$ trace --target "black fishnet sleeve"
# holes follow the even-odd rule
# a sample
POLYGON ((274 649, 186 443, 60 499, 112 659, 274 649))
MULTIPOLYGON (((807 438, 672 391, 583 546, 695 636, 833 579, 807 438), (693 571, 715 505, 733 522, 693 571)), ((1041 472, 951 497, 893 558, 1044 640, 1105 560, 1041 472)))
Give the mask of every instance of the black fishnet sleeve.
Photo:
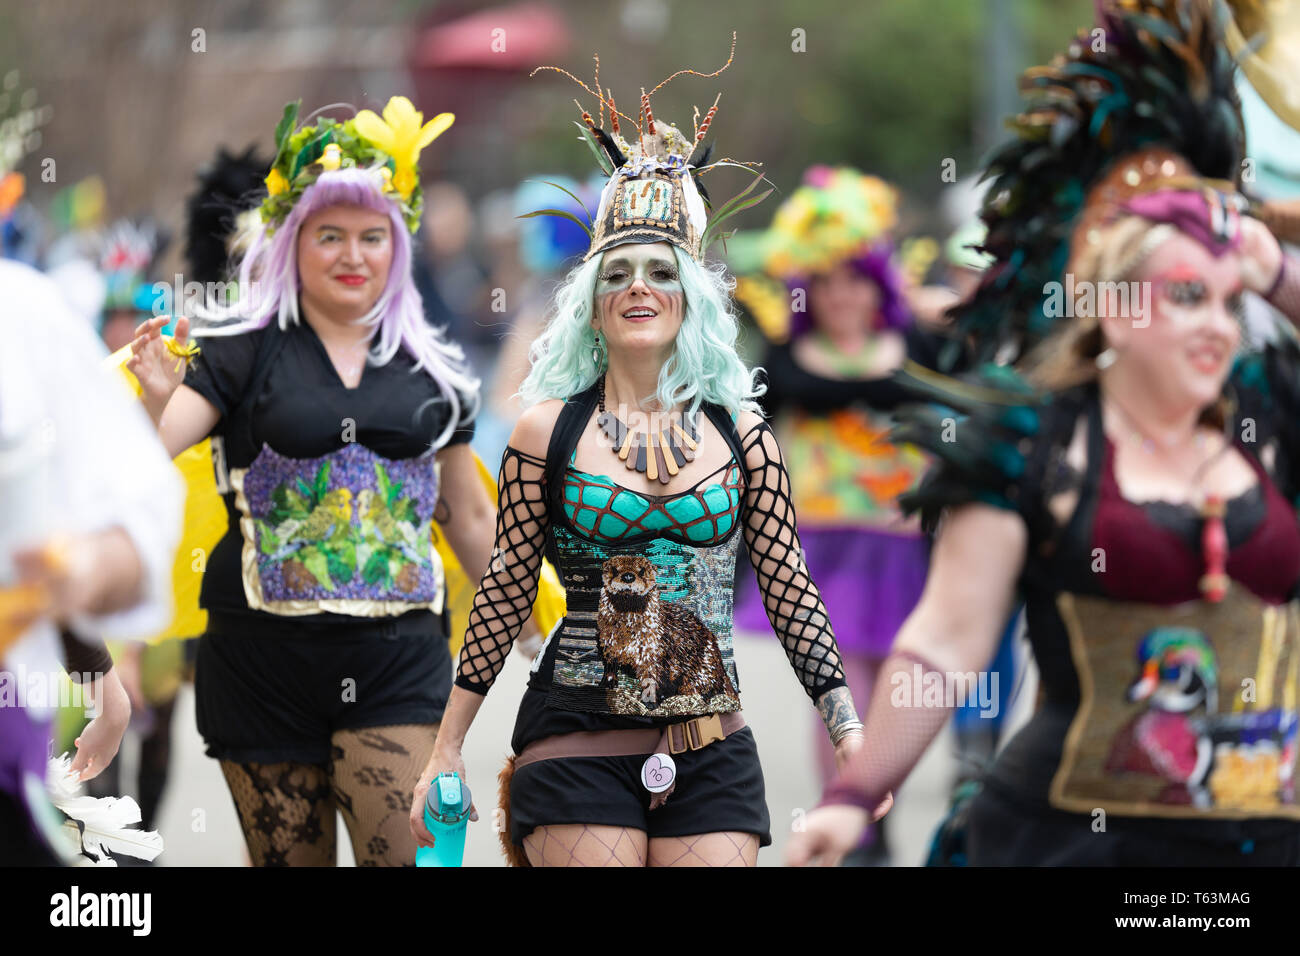
POLYGON ((545 488, 545 461, 508 446, 504 454, 498 482, 498 515, 495 547, 472 604, 463 648, 460 653, 456 686, 485 696, 502 667, 521 628, 530 615, 537 591, 549 521, 545 488))
POLYGON ((790 495, 790 479, 772 430, 765 421, 753 426, 742 441, 748 478, 744 532, 752 564, 755 568, 767 615, 807 693, 815 701, 827 691, 847 684, 826 608, 806 566, 797 532, 794 507, 790 495))

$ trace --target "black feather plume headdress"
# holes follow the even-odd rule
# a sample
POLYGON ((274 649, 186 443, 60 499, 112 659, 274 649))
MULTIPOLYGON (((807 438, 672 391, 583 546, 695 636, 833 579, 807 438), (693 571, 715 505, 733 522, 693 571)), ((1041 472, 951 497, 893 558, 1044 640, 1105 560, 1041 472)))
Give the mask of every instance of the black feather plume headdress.
POLYGON ((1026 70, 1020 84, 1028 107, 1008 123, 1017 135, 990 158, 984 178, 992 180, 982 215, 989 231, 981 246, 994 260, 975 293, 952 311, 956 324, 977 360, 1018 358, 1047 336, 1059 319, 1046 307, 1048 283, 1059 282, 1066 271, 1080 223, 1098 214, 1095 190, 1104 180, 1128 197, 1157 188, 1198 189, 1231 199, 1241 170, 1245 136, 1235 86, 1235 64, 1224 43, 1219 15, 1211 0, 1098 0, 1098 26, 1090 32, 1080 32, 1066 53, 1047 65, 1026 70), (1117 168, 1121 162, 1140 155, 1140 161, 1117 168))
POLYGON ((185 256, 190 279, 201 283, 220 282, 226 280, 229 261, 228 240, 237 228, 237 219, 241 213, 257 208, 265 196, 264 176, 271 160, 257 154, 255 146, 249 146, 243 153, 235 154, 222 147, 212 161, 199 172, 197 189, 187 200, 185 256))

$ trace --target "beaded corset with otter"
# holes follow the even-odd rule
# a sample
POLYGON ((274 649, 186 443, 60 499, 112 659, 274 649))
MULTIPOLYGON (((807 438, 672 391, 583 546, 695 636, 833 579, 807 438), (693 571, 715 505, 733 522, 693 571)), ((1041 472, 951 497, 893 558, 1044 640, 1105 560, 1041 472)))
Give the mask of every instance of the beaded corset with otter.
POLYGON ((540 561, 548 549, 566 588, 567 614, 537 657, 532 684, 548 686, 547 706, 570 711, 669 718, 740 710, 739 685, 732 649, 732 595, 740 528, 744 534, 771 622, 806 690, 813 699, 845 682, 830 623, 801 557, 789 492, 790 482, 770 427, 760 422, 742 438, 723 408, 702 406, 731 448, 729 460, 688 489, 664 496, 646 495, 573 467, 576 443, 595 409, 595 388, 569 399, 556 421, 546 461, 507 447, 501 470, 497 540, 510 546, 495 553, 475 599, 457 680, 458 686, 486 694, 531 608, 540 561))

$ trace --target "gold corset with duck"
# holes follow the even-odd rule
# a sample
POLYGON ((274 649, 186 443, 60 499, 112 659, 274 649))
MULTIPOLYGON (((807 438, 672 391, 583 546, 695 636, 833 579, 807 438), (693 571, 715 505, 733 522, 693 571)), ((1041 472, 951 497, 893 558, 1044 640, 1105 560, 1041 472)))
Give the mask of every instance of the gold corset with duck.
POLYGON ((1172 607, 1119 602, 1099 597, 1063 594, 1057 598, 1079 680, 1080 700, 1050 792, 1052 805, 1065 810, 1092 813, 1099 809, 1125 815, 1197 818, 1300 817, 1295 792, 1298 685, 1300 681, 1300 605, 1269 605, 1234 583, 1221 603, 1193 602, 1172 607))

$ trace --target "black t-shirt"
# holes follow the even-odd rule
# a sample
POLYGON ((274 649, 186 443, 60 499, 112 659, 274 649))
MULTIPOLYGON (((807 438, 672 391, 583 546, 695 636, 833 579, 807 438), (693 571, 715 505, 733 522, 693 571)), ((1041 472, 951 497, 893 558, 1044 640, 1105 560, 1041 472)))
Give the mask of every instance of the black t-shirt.
MULTIPOLYGON (((222 416, 209 436, 220 441, 213 451, 219 469, 247 469, 265 445, 285 458, 308 459, 326 456, 353 442, 393 461, 424 456, 444 427, 451 407, 429 374, 415 370, 415 361, 402 350, 383 366, 366 365, 357 389, 346 389, 316 332, 303 321, 282 332, 274 326, 240 335, 197 339, 201 352, 188 371, 184 382, 213 404, 222 416), (264 368, 256 395, 249 395, 260 362, 274 356, 264 368)), ((249 609, 241 573, 242 537, 234 493, 222 486, 230 526, 208 561, 200 601, 206 609, 254 614, 265 624, 281 624, 280 616, 249 609)), ((325 612, 292 618, 305 624, 361 623, 353 616, 325 612)), ((463 403, 460 420, 448 443, 468 442, 474 434, 473 421, 466 421, 463 403)), ((420 627, 431 627, 434 616, 427 611, 411 611, 402 618, 420 618, 420 627)))
MULTIPOLYGON (((761 363, 768 388, 760 400, 768 419, 775 418, 782 410, 796 408, 815 415, 833 413, 855 402, 879 411, 887 412, 913 397, 891 375, 861 379, 839 379, 823 377, 804 368, 794 359, 791 342, 770 346, 761 363)), ((937 344, 936 337, 913 324, 904 333, 907 358, 929 368, 936 368, 937 344)))

